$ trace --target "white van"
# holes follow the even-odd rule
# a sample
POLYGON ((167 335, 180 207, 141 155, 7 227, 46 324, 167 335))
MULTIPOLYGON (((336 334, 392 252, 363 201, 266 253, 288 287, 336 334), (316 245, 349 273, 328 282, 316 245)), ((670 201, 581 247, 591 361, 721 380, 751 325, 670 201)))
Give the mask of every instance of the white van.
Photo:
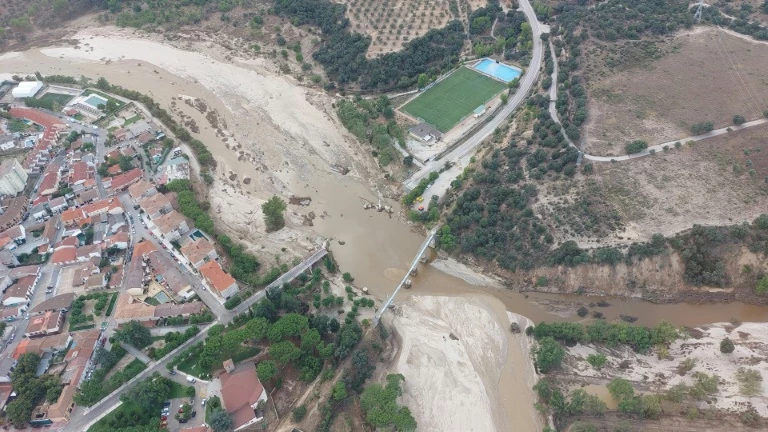
POLYGON ((191 377, 192 376, 188 376, 187 375, 186 380, 191 383, 195 383, 196 381, 196 379, 191 377))

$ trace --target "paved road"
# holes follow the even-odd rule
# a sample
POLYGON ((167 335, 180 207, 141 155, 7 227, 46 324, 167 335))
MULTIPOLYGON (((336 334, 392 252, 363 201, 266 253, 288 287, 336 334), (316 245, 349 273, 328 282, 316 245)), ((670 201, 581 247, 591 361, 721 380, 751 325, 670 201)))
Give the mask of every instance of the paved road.
POLYGON ((232 313, 235 315, 239 314, 245 311, 259 300, 265 296, 268 289, 279 288, 285 284, 293 280, 308 269, 313 265, 326 256, 328 252, 325 245, 307 257, 300 263, 281 276, 276 280, 267 286, 266 289, 260 291, 233 309, 232 313))
MULTIPOLYGON (((148 368, 98 403, 89 409, 77 408, 70 422, 64 430, 66 431, 79 432, 85 431, 92 424, 114 409, 120 402, 120 395, 140 381, 155 372, 160 372, 167 376, 167 364, 180 352, 190 346, 204 340, 210 327, 218 323, 227 324, 237 315, 243 312, 257 301, 264 297, 266 293, 266 288, 255 294, 236 308, 217 315, 218 319, 204 328, 199 333, 166 356, 154 363, 148 364, 148 368)), ((280 277, 267 288, 280 287, 284 283, 289 282, 328 254, 327 249, 323 247, 306 258, 299 264, 280 277)), ((143 227, 139 223, 136 227, 138 235, 138 229, 143 227)), ((132 206, 125 207, 132 210, 132 206)), ((216 300, 215 303, 221 305, 216 300)))
POLYGON ((430 161, 404 183, 407 190, 411 190, 417 186, 420 181, 432 172, 441 169, 447 162, 454 163, 453 167, 443 172, 436 182, 424 192, 423 196, 428 197, 434 195, 442 196, 450 186, 451 181, 461 174, 480 144, 489 136, 522 104, 537 81, 541 66, 543 54, 543 42, 540 34, 549 32, 549 27, 540 23, 537 19, 534 11, 528 0, 520 0, 520 7, 525 14, 532 30, 533 48, 531 61, 520 81, 519 88, 494 118, 463 143, 439 161, 430 161))

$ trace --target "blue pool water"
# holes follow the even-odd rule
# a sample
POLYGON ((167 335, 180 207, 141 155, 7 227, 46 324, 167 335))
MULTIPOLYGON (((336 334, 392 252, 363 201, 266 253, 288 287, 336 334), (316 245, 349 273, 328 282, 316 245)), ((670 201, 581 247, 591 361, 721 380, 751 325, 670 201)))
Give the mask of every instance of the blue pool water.
POLYGON ((509 82, 520 76, 522 71, 519 69, 502 63, 498 63, 492 59, 486 58, 474 65, 474 69, 478 71, 486 74, 505 82, 509 82))

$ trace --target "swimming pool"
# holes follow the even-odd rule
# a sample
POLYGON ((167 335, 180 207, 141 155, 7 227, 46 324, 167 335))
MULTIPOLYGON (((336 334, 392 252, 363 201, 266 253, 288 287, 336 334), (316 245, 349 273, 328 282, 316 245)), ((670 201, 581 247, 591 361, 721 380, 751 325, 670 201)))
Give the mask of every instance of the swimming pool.
POLYGON ((170 299, 165 292, 161 291, 159 293, 154 296, 155 300, 162 304, 166 303, 170 301, 170 299))
POLYGON ((478 71, 493 77, 504 82, 509 82, 520 76, 522 72, 521 70, 515 67, 504 64, 488 58, 485 58, 474 65, 473 68, 478 71))

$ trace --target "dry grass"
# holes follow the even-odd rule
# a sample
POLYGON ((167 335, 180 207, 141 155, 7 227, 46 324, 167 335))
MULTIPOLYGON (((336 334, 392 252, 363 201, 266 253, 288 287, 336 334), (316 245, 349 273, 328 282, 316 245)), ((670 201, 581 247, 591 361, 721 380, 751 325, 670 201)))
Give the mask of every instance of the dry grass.
POLYGON ((400 50, 404 44, 413 39, 424 35, 428 30, 445 26, 450 20, 455 19, 449 9, 449 0, 341 0, 347 7, 347 17, 351 20, 351 30, 371 36, 372 42, 367 54, 372 57, 400 50))
MULTIPOLYGON (((768 68, 768 45, 755 43, 730 35, 713 28, 700 28, 692 32, 680 34, 669 41, 659 43, 660 51, 664 53, 659 60, 638 62, 636 66, 613 73, 595 68, 584 73, 589 85, 589 120, 586 126, 587 152, 600 155, 621 155, 626 142, 642 138, 652 144, 690 136, 690 125, 707 120, 715 123, 715 127, 724 127, 732 124, 733 115, 740 114, 749 119, 757 119, 768 106, 768 79, 764 73, 768 68)), ((604 49, 601 54, 608 56, 604 49)))
POLYGON ((768 143, 765 139, 768 127, 764 125, 703 141, 674 150, 623 163, 595 164, 595 177, 599 187, 592 190, 601 198, 613 204, 627 225, 627 233, 615 233, 614 243, 648 239, 653 233, 673 234, 689 228, 694 224, 721 225, 751 221, 766 210, 768 203, 768 143))

